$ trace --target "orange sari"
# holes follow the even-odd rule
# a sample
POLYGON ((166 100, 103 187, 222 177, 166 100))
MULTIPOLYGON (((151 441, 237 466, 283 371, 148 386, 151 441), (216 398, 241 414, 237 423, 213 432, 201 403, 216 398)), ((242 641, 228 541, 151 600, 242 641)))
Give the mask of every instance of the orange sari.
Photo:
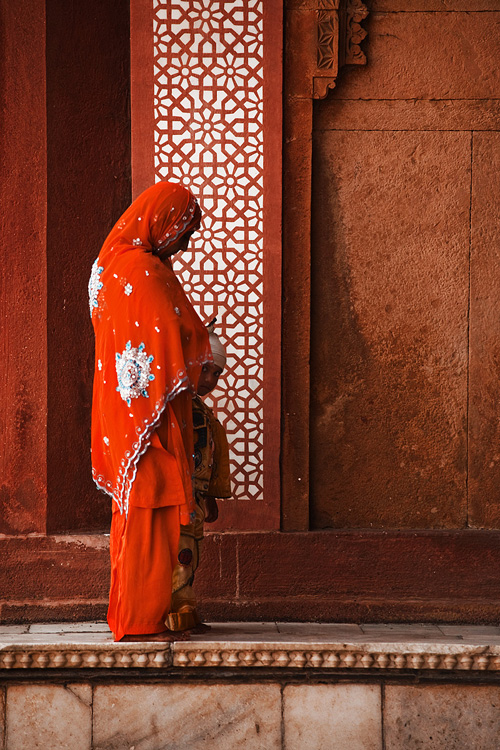
POLYGON ((188 523, 194 508, 191 477, 193 436, 191 395, 195 390, 202 364, 212 359, 207 332, 176 278, 169 260, 161 261, 155 254, 199 226, 200 210, 190 191, 180 185, 164 182, 153 186, 140 195, 126 211, 109 234, 93 267, 89 287, 90 311, 96 338, 92 425, 92 471, 96 485, 114 498, 110 545, 111 559, 111 585, 108 621, 117 641, 127 634, 162 632, 169 609, 171 593, 171 571, 176 562, 180 523, 188 523))

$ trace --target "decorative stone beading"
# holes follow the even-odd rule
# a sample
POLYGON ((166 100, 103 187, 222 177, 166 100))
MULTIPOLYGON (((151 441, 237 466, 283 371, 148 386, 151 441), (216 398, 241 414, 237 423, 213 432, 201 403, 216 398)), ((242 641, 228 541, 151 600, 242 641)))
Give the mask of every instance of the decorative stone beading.
POLYGON ((461 647, 464 651, 460 653, 460 647, 451 654, 449 645, 442 653, 420 651, 407 653, 397 651, 329 650, 324 647, 300 651, 275 647, 264 649, 262 645, 257 647, 238 650, 232 649, 211 649, 205 644, 195 648, 187 644, 174 644, 173 667, 188 668, 214 666, 221 668, 230 668, 261 667, 277 669, 289 668, 336 669, 353 669, 376 670, 384 669, 405 670, 425 670, 468 671, 475 670, 500 671, 500 656, 494 653, 483 653, 480 647, 461 647))
MULTIPOLYGON (((0 653, 0 669, 113 669, 120 668, 159 669, 172 666, 172 656, 170 648, 161 644, 158 650, 152 650, 149 643, 147 652, 128 647, 124 648, 119 644, 114 644, 104 648, 95 649, 91 647, 73 649, 69 648, 57 649, 53 646, 43 650, 39 647, 5 647, 0 653)), ((197 666, 201 665, 198 659, 197 666)), ((200 654, 199 659, 203 658, 200 654)))
POLYGON ((382 670, 442 670, 448 672, 479 671, 500 671, 500 646, 493 646, 440 643, 340 645, 322 643, 311 645, 295 643, 193 642, 154 645, 150 644, 100 644, 28 645, 2 645, 0 652, 0 669, 72 670, 87 669, 131 669, 160 670, 168 668, 253 669, 329 669, 375 671, 382 670))

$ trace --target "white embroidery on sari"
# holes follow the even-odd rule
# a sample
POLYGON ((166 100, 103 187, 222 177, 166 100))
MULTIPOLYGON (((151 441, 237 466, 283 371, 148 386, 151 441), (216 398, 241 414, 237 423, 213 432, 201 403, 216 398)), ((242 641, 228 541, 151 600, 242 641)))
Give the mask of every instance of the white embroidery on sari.
POLYGON ((95 308, 99 307, 98 295, 103 286, 103 282, 100 280, 100 276, 103 272, 104 268, 98 264, 98 259, 96 259, 93 264, 89 281, 88 286, 89 299, 90 317, 92 317, 92 314, 95 308))

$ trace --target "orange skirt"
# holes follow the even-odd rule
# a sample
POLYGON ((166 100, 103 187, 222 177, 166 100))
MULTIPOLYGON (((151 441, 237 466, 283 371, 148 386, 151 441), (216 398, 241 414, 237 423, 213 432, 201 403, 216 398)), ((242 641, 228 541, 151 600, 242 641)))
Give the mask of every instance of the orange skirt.
POLYGON ((108 623, 117 642, 125 635, 152 634, 166 630, 165 621, 169 613, 172 593, 172 573, 177 561, 180 528, 179 505, 150 508, 130 506, 128 518, 118 512, 113 513, 110 537, 111 579, 108 615, 108 623))

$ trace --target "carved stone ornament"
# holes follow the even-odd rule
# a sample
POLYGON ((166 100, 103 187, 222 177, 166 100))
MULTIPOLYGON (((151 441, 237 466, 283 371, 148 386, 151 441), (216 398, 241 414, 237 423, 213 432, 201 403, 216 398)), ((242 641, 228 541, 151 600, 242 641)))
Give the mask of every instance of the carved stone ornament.
POLYGON ((330 89, 334 88, 339 71, 344 65, 366 65, 366 57, 360 46, 367 34, 360 24, 368 15, 368 9, 361 0, 319 0, 316 12, 317 50, 316 68, 313 73, 313 98, 319 99, 325 97, 330 89))
POLYGON ((72 670, 87 669, 144 669, 227 668, 318 669, 412 670, 475 671, 500 672, 500 654, 497 646, 426 643, 352 645, 323 643, 314 645, 274 643, 246 643, 229 641, 221 643, 198 642, 166 644, 134 644, 112 643, 89 644, 4 645, 0 646, 0 669, 72 670))

